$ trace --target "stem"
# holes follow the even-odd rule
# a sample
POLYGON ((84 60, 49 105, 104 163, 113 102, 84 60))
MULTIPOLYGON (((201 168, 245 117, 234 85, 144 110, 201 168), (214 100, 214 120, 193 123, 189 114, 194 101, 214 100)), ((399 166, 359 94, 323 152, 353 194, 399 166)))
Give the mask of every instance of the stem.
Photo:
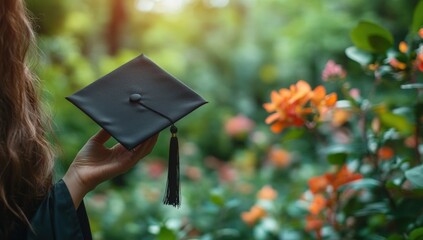
POLYGON ((359 123, 359 128, 361 132, 363 144, 365 148, 366 153, 365 154, 369 157, 370 161, 373 165, 373 166, 377 172, 378 170, 378 163, 377 159, 374 154, 372 154, 369 148, 369 142, 367 134, 366 129, 367 124, 366 111, 361 111, 359 118, 360 123, 361 121, 361 126, 359 123))
MULTIPOLYGON (((422 116, 422 111, 418 108, 422 107, 423 104, 420 103, 420 100, 423 95, 423 91, 421 88, 417 88, 417 98, 415 108, 415 130, 414 134, 415 142, 415 148, 414 146, 416 157, 416 163, 418 164, 422 164, 421 155, 419 149, 419 136, 421 129, 420 119, 422 116)), ((418 72, 416 64, 413 69, 411 74, 410 81, 412 83, 417 83, 417 74, 418 72)))
POLYGON ((420 120, 420 116, 418 108, 419 105, 416 105, 416 111, 415 128, 415 136, 414 134, 415 142, 415 147, 416 161, 421 164, 423 163, 421 159, 421 155, 419 149, 419 135, 421 128, 420 120))
POLYGON ((423 115, 423 111, 421 108, 423 107, 423 103, 420 99, 422 98, 423 94, 423 89, 419 88, 421 89, 417 89, 417 99, 415 107, 415 131, 414 135, 415 141, 415 146, 416 162, 421 164, 423 163, 421 157, 421 155, 419 149, 419 138, 421 130, 421 121, 420 121, 423 115))

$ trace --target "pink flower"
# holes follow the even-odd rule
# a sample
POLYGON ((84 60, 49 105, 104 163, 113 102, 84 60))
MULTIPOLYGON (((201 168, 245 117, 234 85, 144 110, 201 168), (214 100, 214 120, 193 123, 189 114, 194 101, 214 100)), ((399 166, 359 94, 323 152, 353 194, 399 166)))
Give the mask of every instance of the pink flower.
POLYGON ((240 114, 236 116, 231 118, 226 122, 225 126, 225 130, 228 135, 234 137, 241 136, 245 134, 250 132, 254 127, 255 125, 253 121, 247 117, 240 114))
POLYGON ((353 89, 350 89, 349 93, 352 98, 357 101, 361 99, 361 95, 360 90, 356 88, 351 88, 353 89))
POLYGON ((202 173, 200 168, 193 166, 187 166, 185 170, 185 175, 190 179, 194 181, 199 181, 202 177, 202 173))
POLYGON ((347 74, 345 70, 343 69, 341 65, 337 64, 332 60, 329 60, 326 64, 326 65, 322 73, 322 77, 323 81, 328 81, 332 80, 343 79, 345 78, 347 74))
POLYGON ((226 162, 213 156, 209 156, 205 158, 205 165, 210 168, 213 169, 217 170, 218 176, 220 181, 223 182, 231 182, 237 179, 237 171, 230 165, 226 162))
POLYGON ((237 173, 235 169, 231 166, 227 164, 223 164, 218 170, 219 180, 223 182, 232 182, 237 179, 237 173))
POLYGON ((160 178, 160 176, 164 173, 165 169, 164 163, 160 160, 156 159, 158 160, 153 161, 148 163, 147 168, 148 174, 150 177, 151 178, 156 179, 160 178))
POLYGON ((88 205, 89 203, 91 208, 91 206, 97 209, 105 209, 107 206, 108 197, 106 194, 98 193, 93 195, 89 198, 88 199, 88 205))

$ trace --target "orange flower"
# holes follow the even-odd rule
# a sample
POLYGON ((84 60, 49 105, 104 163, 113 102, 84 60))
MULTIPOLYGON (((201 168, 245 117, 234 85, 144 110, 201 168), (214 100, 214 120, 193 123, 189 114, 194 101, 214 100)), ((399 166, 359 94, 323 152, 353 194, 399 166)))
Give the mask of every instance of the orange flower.
POLYGON ((265 119, 266 124, 271 124, 271 130, 276 133, 279 133, 287 127, 292 126, 302 126, 305 121, 304 116, 312 112, 311 108, 305 108, 304 106, 311 97, 311 89, 308 83, 300 79, 295 85, 291 85, 289 89, 281 89, 278 91, 273 91, 271 94, 271 103, 266 103, 262 106, 266 109, 265 110, 272 114, 265 119))
POLYGON ((399 49, 401 53, 406 53, 408 49, 408 46, 406 42, 405 41, 401 41, 399 44, 399 49))
POLYGON ((309 212, 314 215, 318 215, 326 206, 327 205, 327 201, 325 197, 321 194, 316 194, 314 197, 312 202, 309 207, 309 212))
POLYGON ((392 159, 393 155, 394 157, 394 152, 392 148, 384 146, 380 148, 379 149, 377 153, 377 154, 379 158, 379 159, 384 160, 388 160, 392 159))
POLYGON ((320 102, 324 100, 326 96, 326 90, 321 84, 314 89, 313 94, 311 98, 311 102, 316 106, 317 106, 321 103, 320 102))
POLYGON ((390 65, 394 68, 400 70, 405 70, 407 66, 405 63, 399 61, 395 58, 392 58, 389 62, 390 65))
POLYGON ((326 174, 326 176, 330 182, 335 192, 340 186, 341 186, 356 180, 362 179, 363 177, 361 174, 357 173, 350 172, 347 166, 345 165, 342 166, 342 167, 337 173, 333 174, 326 174))
POLYGON ((288 151, 281 149, 276 148, 272 148, 269 153, 269 159, 272 164, 277 167, 281 168, 285 167, 289 165, 291 161, 291 155, 288 151))
POLYGON ((352 112, 348 110, 340 108, 337 108, 333 113, 332 120, 331 122, 334 127, 340 127, 350 119, 352 115, 352 112))
POLYGON ((266 185, 258 192, 257 197, 258 199, 267 200, 273 200, 277 198, 278 193, 270 186, 266 185))
POLYGON ((332 93, 328 95, 326 95, 326 89, 322 86, 320 85, 314 89, 313 94, 311 100, 312 105, 314 105, 317 109, 320 116, 321 117, 325 114, 326 114, 329 109, 335 106, 337 99, 337 95, 336 93, 332 93))
POLYGON ((337 95, 334 93, 327 95, 324 86, 319 86, 313 91, 308 83, 303 80, 299 80, 295 85, 291 85, 288 89, 281 89, 278 91, 273 91, 271 94, 271 102, 263 105, 266 111, 272 114, 266 118, 265 122, 271 125, 271 130, 276 133, 283 131, 286 127, 295 126, 299 127, 305 124, 307 115, 312 114, 319 114, 320 116, 327 112, 328 109, 334 106, 337 100, 337 95))
MULTIPOLYGON (((423 72, 423 52, 422 50, 419 54, 418 52, 416 63, 417 67, 419 71, 423 72)), ((421 31, 423 29, 422 27, 421 31)))
POLYGON ((327 188, 328 186, 332 186, 335 191, 341 186, 350 182, 357 180, 362 179, 362 175, 357 173, 354 173, 350 172, 346 165, 343 165, 339 171, 335 173, 328 173, 324 175, 314 177, 310 178, 308 182, 310 190, 313 194, 319 193, 320 192, 324 192, 327 188))
POLYGON ((379 67, 379 65, 377 64, 369 64, 368 67, 369 70, 372 71, 376 71, 379 67))
POLYGON ((319 216, 312 215, 308 215, 306 218, 306 223, 305 230, 308 231, 320 231, 320 230, 323 226, 323 220, 318 217, 319 216))
POLYGON ((311 92, 311 88, 309 84, 305 81, 303 80, 299 80, 295 85, 291 85, 290 88, 291 93, 291 97, 289 100, 290 103, 294 103, 297 102, 302 105, 303 105, 309 100, 311 92))
POLYGON ((266 212, 262 207, 255 205, 247 212, 243 212, 241 215, 241 219, 247 224, 251 226, 252 225, 253 225, 259 220, 266 216, 266 212))
MULTIPOLYGON (((363 176, 361 174, 350 172, 346 165, 344 165, 335 173, 328 173, 320 176, 314 177, 309 180, 309 186, 312 193, 313 197, 312 201, 308 207, 308 211, 311 213, 306 217, 306 224, 305 229, 308 231, 315 231, 316 233, 317 239, 321 239, 321 229, 325 221, 325 219, 334 219, 337 207, 338 195, 336 191, 339 187, 348 183, 362 178, 363 176), (330 192, 326 190, 332 189, 333 190, 330 192), (324 214, 319 214, 324 210, 324 214)), ((327 223, 333 224, 330 220, 327 223)))
POLYGON ((308 182, 309 187, 311 192, 314 194, 325 191, 325 190, 330 183, 324 174, 323 176, 318 176, 310 178, 308 182))
POLYGON ((420 28, 418 32, 418 33, 421 39, 422 38, 423 40, 423 28, 420 28))
POLYGON ((255 216, 254 216, 249 212, 244 212, 241 214, 241 218, 246 224, 250 225, 254 225, 257 220, 255 216))

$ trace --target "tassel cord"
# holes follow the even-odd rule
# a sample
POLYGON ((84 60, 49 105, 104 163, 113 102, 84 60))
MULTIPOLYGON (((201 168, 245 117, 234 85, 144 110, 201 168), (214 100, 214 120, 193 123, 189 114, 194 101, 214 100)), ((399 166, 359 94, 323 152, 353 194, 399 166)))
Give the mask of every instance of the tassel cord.
POLYGON ((166 194, 162 202, 167 205, 171 205, 175 207, 180 207, 180 184, 179 153, 178 139, 176 134, 178 129, 172 124, 171 129, 172 136, 170 141, 169 160, 167 184, 166 190, 166 194))
POLYGON ((179 147, 177 135, 177 128, 171 119, 165 115, 147 106, 140 101, 138 103, 153 112, 165 118, 172 124, 170 128, 171 134, 170 145, 169 150, 168 173, 166 190, 163 202, 166 205, 171 205, 175 207, 179 208, 180 204, 180 178, 179 147))

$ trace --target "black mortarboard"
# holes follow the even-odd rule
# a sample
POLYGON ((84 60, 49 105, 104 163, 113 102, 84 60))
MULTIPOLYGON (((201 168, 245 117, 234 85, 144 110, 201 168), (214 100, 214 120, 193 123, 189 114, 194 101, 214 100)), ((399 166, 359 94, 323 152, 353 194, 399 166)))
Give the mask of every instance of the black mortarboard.
POLYGON ((169 126, 172 133, 170 146, 167 191, 163 203, 179 207, 179 160, 178 145, 176 135, 177 130, 174 123, 194 110, 207 102, 191 89, 161 68, 142 54, 70 96, 66 98, 80 109, 104 129, 120 143, 130 151, 145 140, 169 126))

